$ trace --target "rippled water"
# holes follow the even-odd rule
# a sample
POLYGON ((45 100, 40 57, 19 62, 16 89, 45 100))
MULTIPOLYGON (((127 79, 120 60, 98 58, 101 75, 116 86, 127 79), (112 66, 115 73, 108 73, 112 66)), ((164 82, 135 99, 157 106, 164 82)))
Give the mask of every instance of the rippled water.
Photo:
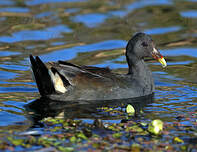
MULTIPOLYGON (((177 116, 197 111, 197 12, 197 0, 141 0, 137 1, 129 0, 122 1, 114 0, 102 0, 96 1, 82 0, 2 0, 0 2, 0 105, 0 127, 4 130, 11 129, 19 131, 23 131, 30 127, 32 122, 28 117, 24 106, 39 97, 38 91, 35 84, 32 80, 29 68, 29 62, 28 58, 29 54, 38 55, 45 61, 69 60, 77 64, 95 65, 101 67, 107 66, 118 72, 127 72, 127 66, 123 52, 128 39, 135 33, 141 31, 151 34, 161 52, 165 57, 168 63, 167 69, 162 69, 159 63, 148 61, 149 66, 152 70, 156 85, 155 98, 154 103, 148 104, 144 109, 146 113, 145 119, 153 119, 157 118, 170 123, 176 121, 177 116), (110 51, 108 55, 101 54, 106 50, 110 51)), ((177 130, 175 134, 182 136, 194 136, 193 133, 182 133, 177 130)), ((184 120, 181 122, 190 125, 190 121, 184 120)))

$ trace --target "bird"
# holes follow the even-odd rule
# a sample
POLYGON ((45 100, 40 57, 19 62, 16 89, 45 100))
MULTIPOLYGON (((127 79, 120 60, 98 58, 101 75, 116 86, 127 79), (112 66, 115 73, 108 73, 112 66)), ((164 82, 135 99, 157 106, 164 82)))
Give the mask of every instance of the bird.
POLYGON ((32 74, 35 81, 37 85, 39 92, 41 96, 52 100, 61 101, 70 101, 107 100, 124 99, 140 97, 148 95, 154 94, 155 86, 151 71, 150 70, 144 60, 147 57, 151 57, 161 63, 162 67, 166 67, 167 65, 166 61, 157 48, 150 35, 140 32, 133 35, 127 44, 125 56, 128 64, 128 73, 123 74, 119 74, 114 72, 110 69, 105 67, 102 68, 94 66, 77 65, 69 62, 60 60, 56 62, 50 62, 48 67, 38 56, 33 57, 30 53, 29 59, 30 58, 32 74))

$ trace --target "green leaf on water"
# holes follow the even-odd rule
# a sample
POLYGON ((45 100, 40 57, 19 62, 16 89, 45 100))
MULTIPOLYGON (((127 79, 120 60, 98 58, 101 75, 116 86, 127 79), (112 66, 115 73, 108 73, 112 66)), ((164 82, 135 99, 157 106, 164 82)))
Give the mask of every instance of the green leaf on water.
POLYGON ((10 140, 11 143, 16 146, 22 145, 24 142, 24 140, 23 139, 19 139, 9 138, 7 139, 10 140))
POLYGON ((175 137, 173 140, 178 143, 184 143, 184 141, 178 137, 175 137))
POLYGON ((60 146, 57 148, 61 151, 66 152, 70 152, 74 151, 74 148, 72 147, 66 147, 60 146))
POLYGON ((147 126, 147 123, 143 122, 139 123, 143 126, 147 126))
POLYGON ((135 111, 134 107, 132 105, 128 104, 126 108, 126 112, 131 115, 134 115, 135 111))
POLYGON ((157 119, 155 120, 154 120, 149 124, 148 129, 149 132, 156 135, 160 134, 163 129, 163 122, 161 120, 157 119))
POLYGON ((77 134, 77 137, 82 139, 87 140, 88 138, 84 135, 85 134, 81 132, 77 134))
POLYGON ((77 142, 77 138, 74 136, 73 135, 70 139, 71 142, 73 143, 77 142))
POLYGON ((122 135, 122 133, 115 133, 111 135, 113 136, 111 137, 116 138, 120 138, 122 135))
POLYGON ((141 146, 140 144, 135 143, 131 145, 131 151, 136 152, 140 152, 141 146))
POLYGON ((140 127, 137 125, 133 125, 131 126, 126 128, 126 131, 138 132, 141 133, 139 132, 144 132, 144 130, 140 127))

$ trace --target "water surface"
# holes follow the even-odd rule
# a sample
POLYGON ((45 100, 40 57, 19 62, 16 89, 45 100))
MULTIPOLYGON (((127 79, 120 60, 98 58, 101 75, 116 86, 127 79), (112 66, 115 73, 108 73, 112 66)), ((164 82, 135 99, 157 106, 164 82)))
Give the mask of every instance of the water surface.
MULTIPOLYGON (((37 0, 4 0, 0 2, 0 106, 0 128, 2 132, 10 130, 20 132, 27 131, 32 125, 32 120, 30 119, 24 106, 31 102, 39 97, 37 88, 31 77, 28 58, 29 54, 39 55, 43 61, 69 60, 74 63, 82 65, 84 64, 102 67, 108 66, 116 72, 123 73, 127 72, 127 64, 124 55, 124 50, 127 42, 134 33, 142 31, 151 35, 168 62, 168 66, 165 70, 155 61, 146 61, 153 72, 153 76, 155 80, 156 87, 154 103, 148 103, 143 109, 146 113, 138 119, 149 121, 155 119, 160 119, 168 124, 172 124, 177 121, 177 117, 184 115, 189 116, 197 111, 197 6, 197 1, 193 0, 184 0, 180 1, 174 0, 152 0, 148 1, 144 0, 137 1, 129 0, 122 1, 108 0, 93 1, 87 0, 45 0, 41 1, 37 0), (108 55, 103 55, 104 51, 109 51, 108 55)), ((170 133, 184 139, 197 138, 196 129, 196 116, 193 120, 180 119, 179 121, 187 126, 191 126, 195 129, 187 133, 181 130, 169 130, 170 133)), ((86 121, 90 123, 94 120, 91 113, 86 121)), ((118 123, 120 121, 119 117, 112 118, 118 123)), ((79 119, 79 114, 74 116, 79 119)))

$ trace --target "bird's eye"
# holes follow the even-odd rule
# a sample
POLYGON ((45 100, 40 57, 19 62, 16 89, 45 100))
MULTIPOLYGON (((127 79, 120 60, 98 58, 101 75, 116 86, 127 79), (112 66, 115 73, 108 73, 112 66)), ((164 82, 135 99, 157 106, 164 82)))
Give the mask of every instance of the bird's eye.
POLYGON ((141 44, 143 47, 147 47, 149 45, 145 42, 141 42, 143 43, 141 44))

